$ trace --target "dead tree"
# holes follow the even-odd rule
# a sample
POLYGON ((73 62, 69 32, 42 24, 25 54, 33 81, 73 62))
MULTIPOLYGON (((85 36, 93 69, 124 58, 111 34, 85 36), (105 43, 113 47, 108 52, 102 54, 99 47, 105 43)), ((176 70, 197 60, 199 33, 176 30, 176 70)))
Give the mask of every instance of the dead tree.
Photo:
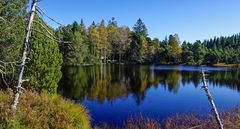
POLYGON ((51 20, 61 26, 64 26, 46 14, 41 8, 37 6, 37 2, 41 1, 39 0, 33 0, 30 13, 30 17, 28 18, 28 22, 26 30, 26 34, 23 45, 24 45, 23 55, 22 56, 21 63, 19 67, 18 83, 15 90, 13 103, 12 104, 11 106, 13 110, 16 110, 19 102, 19 97, 23 88, 22 85, 23 81, 24 82, 29 80, 24 80, 23 77, 24 70, 27 58, 27 55, 29 48, 30 50, 29 45, 30 45, 29 41, 31 37, 31 32, 33 31, 43 35, 45 37, 53 40, 57 42, 58 43, 71 44, 71 42, 67 41, 63 41, 58 38, 54 36, 54 34, 49 31, 48 28, 39 22, 34 20, 34 18, 35 14, 39 13, 40 15, 44 15, 51 20), (39 25, 41 25, 39 26, 49 34, 44 34, 44 33, 38 30, 33 29, 33 22, 34 22, 39 25))
POLYGON ((205 74, 203 70, 203 68, 201 69, 202 75, 203 89, 204 89, 210 103, 214 114, 217 121, 217 123, 219 127, 219 129, 224 129, 223 125, 218 112, 212 96, 208 88, 208 86, 206 80, 205 74))
POLYGON ((28 80, 24 80, 23 77, 24 70, 27 58, 27 54, 29 49, 29 42, 31 34, 31 31, 33 23, 34 18, 36 11, 36 6, 37 0, 33 0, 31 9, 30 16, 28 20, 27 28, 26 29, 26 33, 23 45, 24 45, 23 55, 22 56, 21 63, 19 67, 18 83, 15 90, 13 104, 12 102, 11 108, 14 110, 18 109, 17 108, 17 106, 19 102, 19 97, 21 93, 22 87, 22 83, 28 80))

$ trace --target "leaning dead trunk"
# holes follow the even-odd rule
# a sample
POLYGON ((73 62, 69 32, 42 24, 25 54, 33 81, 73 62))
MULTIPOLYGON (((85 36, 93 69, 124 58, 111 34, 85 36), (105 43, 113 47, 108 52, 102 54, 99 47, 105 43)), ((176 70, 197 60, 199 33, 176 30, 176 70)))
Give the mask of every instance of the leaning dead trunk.
POLYGON ((33 3, 32 4, 30 16, 28 20, 28 24, 26 30, 26 35, 24 41, 24 48, 22 57, 20 66, 19 67, 18 83, 15 90, 13 104, 12 102, 11 108, 14 110, 18 109, 17 108, 18 102, 19 104, 19 98, 21 93, 22 87, 22 83, 27 80, 23 80, 23 76, 25 64, 26 64, 27 54, 29 47, 29 41, 31 34, 32 24, 33 22, 36 9, 36 4, 37 0, 33 0, 33 3))
POLYGON ((220 117, 214 102, 213 97, 212 97, 210 92, 208 88, 208 86, 206 80, 205 74, 203 70, 203 68, 201 69, 202 75, 203 89, 204 89, 210 103, 216 119, 219 127, 219 129, 224 129, 223 126, 222 122, 221 121, 220 117))

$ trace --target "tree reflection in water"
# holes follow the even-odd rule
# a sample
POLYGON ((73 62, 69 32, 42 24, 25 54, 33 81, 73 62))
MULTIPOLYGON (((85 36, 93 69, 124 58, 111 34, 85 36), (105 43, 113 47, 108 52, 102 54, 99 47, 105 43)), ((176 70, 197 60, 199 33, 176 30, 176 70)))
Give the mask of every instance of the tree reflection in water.
MULTIPOLYGON (((119 98, 124 99, 131 95, 133 96, 135 100, 137 105, 140 105, 143 101, 146 95, 147 90, 152 87, 158 88, 159 87, 163 87, 167 90, 172 93, 177 94, 179 90, 180 83, 187 87, 189 83, 193 83, 196 88, 201 85, 201 76, 200 71, 192 71, 177 69, 172 69, 157 70, 153 69, 149 66, 131 65, 105 65, 103 66, 73 67, 65 67, 63 70, 63 77, 60 83, 60 86, 58 90, 59 93, 64 96, 71 99, 83 101, 85 99, 92 101, 96 101, 103 104, 105 100, 111 102, 119 98)), ((240 70, 219 70, 217 71, 209 71, 208 76, 208 83, 214 86, 226 87, 240 92, 240 70)))

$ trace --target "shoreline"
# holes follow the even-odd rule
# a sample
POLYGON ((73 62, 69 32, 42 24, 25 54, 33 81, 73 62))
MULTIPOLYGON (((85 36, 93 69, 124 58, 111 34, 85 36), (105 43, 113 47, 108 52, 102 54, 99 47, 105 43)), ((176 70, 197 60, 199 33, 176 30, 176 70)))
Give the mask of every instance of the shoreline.
MULTIPOLYGON (((144 64, 140 64, 128 63, 129 64, 123 63, 103 63, 103 65, 113 65, 111 64, 116 65, 158 65, 173 66, 197 66, 195 67, 205 66, 220 67, 235 67, 239 68, 238 67, 240 68, 240 64, 224 64, 226 63, 211 64, 198 65, 194 65, 178 64, 146 64, 142 63, 144 64)), ((72 67, 81 66, 85 67, 89 66, 93 66, 102 65, 100 64, 78 64, 74 65, 63 65, 63 67, 72 67)))

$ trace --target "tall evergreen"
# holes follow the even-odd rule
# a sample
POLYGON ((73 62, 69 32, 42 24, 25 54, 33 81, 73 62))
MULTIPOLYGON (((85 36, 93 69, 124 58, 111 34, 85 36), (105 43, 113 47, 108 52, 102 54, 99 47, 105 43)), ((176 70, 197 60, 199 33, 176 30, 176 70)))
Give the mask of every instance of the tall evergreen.
POLYGON ((182 52, 183 50, 182 55, 182 62, 187 65, 191 65, 195 64, 194 59, 194 55, 192 49, 192 44, 191 43, 187 43, 185 40, 182 45, 182 52))
POLYGON ((26 12, 27 4, 27 0, 10 1, 0 0, 0 17, 1 15, 0 24, 0 60, 7 61, 14 61, 18 59, 19 59, 19 54, 22 47, 22 42, 24 37, 25 31, 25 22, 24 18, 26 18, 27 17, 26 12))
POLYGON ((147 36, 148 35, 148 31, 146 26, 143 21, 139 18, 133 28, 133 31, 138 34, 140 35, 147 36))
POLYGON ((72 39, 69 41, 73 41, 72 42, 70 45, 72 46, 72 49, 67 53, 67 57, 65 61, 66 61, 66 64, 71 65, 77 65, 82 64, 86 57, 88 52, 88 47, 86 42, 86 38, 84 34, 84 28, 80 28, 82 27, 76 22, 75 21, 72 25, 72 32, 71 32, 73 35, 72 39))
POLYGON ((120 35, 118 29, 117 23, 114 19, 114 17, 111 21, 110 20, 107 28, 108 32, 108 38, 109 48, 107 52, 111 59, 115 59, 116 56, 118 52, 117 53, 117 49, 121 46, 119 46, 120 39, 120 35))
MULTIPOLYGON (((33 26, 34 29, 39 31, 43 33, 43 34, 33 31, 32 34, 32 38, 30 44, 31 51, 29 52, 28 56, 30 60, 28 60, 27 69, 27 77, 30 81, 28 84, 28 86, 34 87, 36 90, 41 91, 45 90, 49 92, 54 93, 57 91, 58 83, 61 78, 62 74, 61 72, 62 60, 62 56, 59 50, 58 44, 53 40, 46 37, 47 36, 44 36, 49 34, 38 24, 34 23, 33 26)), ((48 28, 48 30, 50 30, 53 34, 53 30, 49 27, 38 17, 34 19, 48 28)))
POLYGON ((103 19, 98 27, 99 39, 98 49, 100 52, 100 57, 99 57, 101 61, 106 62, 107 58, 107 52, 109 49, 110 43, 109 45, 108 39, 108 35, 107 28, 106 28, 104 20, 103 19))

